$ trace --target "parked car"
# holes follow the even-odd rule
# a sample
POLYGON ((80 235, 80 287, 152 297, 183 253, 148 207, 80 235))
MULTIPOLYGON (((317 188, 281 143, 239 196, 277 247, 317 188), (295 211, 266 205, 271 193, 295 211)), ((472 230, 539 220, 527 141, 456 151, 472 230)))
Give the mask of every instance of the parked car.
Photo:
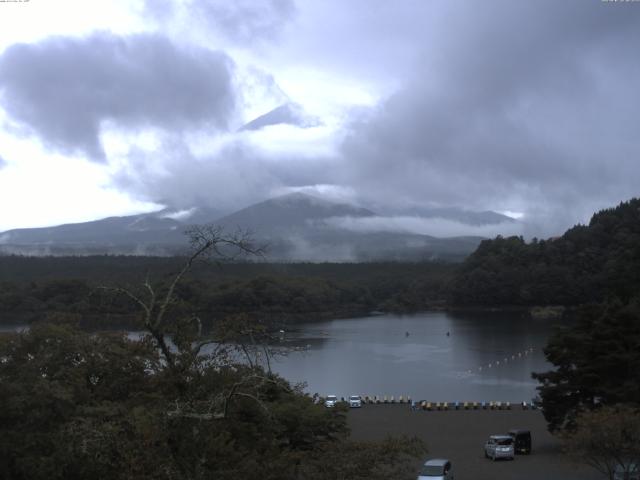
POLYGON ((532 450, 531 433, 527 430, 523 430, 513 429, 507 433, 513 438, 514 442, 514 449, 515 453, 530 454, 532 450))
POLYGON ((616 465, 613 476, 614 480, 640 480, 640 465, 634 463, 630 463, 623 466, 621 464, 616 465))
POLYGON ((452 465, 450 461, 446 459, 430 459, 424 463, 417 480, 454 480, 452 465))
POLYGON ((336 395, 328 395, 325 400, 325 407, 330 408, 335 407, 335 406, 338 401, 338 399, 336 395))
POLYGON ((492 458, 494 461, 500 458, 507 458, 513 460, 515 455, 514 450, 514 441, 512 437, 508 435, 492 435, 485 444, 484 448, 485 458, 492 458))
POLYGON ((351 395, 349 398, 349 406, 352 408, 358 408, 362 406, 362 401, 360 396, 358 395, 351 395))

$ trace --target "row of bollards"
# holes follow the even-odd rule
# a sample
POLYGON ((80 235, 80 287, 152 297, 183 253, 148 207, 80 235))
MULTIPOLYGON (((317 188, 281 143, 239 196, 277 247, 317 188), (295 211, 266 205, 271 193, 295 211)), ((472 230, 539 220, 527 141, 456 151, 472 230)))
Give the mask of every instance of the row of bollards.
MULTIPOLYGON (((532 402, 524 401, 513 405, 511 402, 493 401, 472 402, 468 401, 462 402, 432 402, 424 400, 413 402, 410 396, 370 396, 366 395, 361 397, 362 404, 411 404, 412 409, 416 410, 435 411, 458 410, 510 410, 517 405, 521 410, 535 409, 538 407, 532 402)), ((347 403, 348 399, 344 397, 340 397, 341 402, 347 403)))
MULTIPOLYGON (((412 406, 416 409, 429 411, 448 410, 510 410, 512 406, 511 402, 492 401, 486 402, 434 402, 422 401, 412 406)), ((522 409, 528 409, 527 402, 522 402, 522 409)))
POLYGON ((411 403, 411 399, 410 396, 405 396, 407 397, 401 395, 397 397, 392 396, 388 397, 386 395, 381 397, 377 396, 370 396, 366 395, 361 397, 363 404, 397 404, 411 403))

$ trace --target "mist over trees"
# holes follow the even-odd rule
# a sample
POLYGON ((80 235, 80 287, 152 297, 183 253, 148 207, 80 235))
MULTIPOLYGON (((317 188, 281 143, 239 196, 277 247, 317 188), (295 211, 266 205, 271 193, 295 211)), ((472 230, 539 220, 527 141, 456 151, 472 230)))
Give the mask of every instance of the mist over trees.
POLYGON ((626 302, 640 290, 640 199, 636 198, 610 209, 603 210, 593 215, 588 226, 579 225, 572 228, 559 238, 527 242, 521 237, 498 238, 483 241, 475 252, 466 259, 451 285, 451 299, 454 304, 486 306, 497 305, 579 305, 587 302, 602 301, 609 297, 617 297, 626 302))

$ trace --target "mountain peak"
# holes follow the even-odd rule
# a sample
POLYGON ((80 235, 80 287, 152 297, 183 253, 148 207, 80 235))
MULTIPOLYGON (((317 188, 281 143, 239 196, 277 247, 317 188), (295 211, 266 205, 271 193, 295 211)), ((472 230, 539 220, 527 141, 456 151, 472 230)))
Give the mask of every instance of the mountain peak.
POLYGON ((361 217, 375 215, 372 211, 347 204, 337 203, 300 192, 294 192, 266 200, 247 207, 219 220, 220 224, 229 227, 235 227, 246 228, 258 232, 272 232, 278 230, 305 227, 310 223, 332 217, 353 216, 361 217))
POLYGON ((239 131, 252 131, 259 130, 268 126, 284 124, 291 125, 301 128, 309 128, 317 126, 321 124, 320 120, 308 115, 300 105, 292 102, 288 102, 277 107, 245 124, 239 131))

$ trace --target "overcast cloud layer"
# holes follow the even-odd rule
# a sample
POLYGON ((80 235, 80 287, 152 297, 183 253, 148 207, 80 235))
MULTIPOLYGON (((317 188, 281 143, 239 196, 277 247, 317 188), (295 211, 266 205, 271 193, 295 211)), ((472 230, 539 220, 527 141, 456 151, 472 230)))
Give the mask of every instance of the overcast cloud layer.
POLYGON ((367 121, 352 125, 353 132, 344 145, 344 157, 349 159, 347 182, 358 182, 361 192, 373 199, 394 197, 484 208, 508 203, 510 209, 523 211, 547 227, 547 232, 564 228, 594 209, 637 195, 640 176, 640 124, 637 117, 640 110, 640 63, 634 60, 640 46, 640 8, 626 9, 593 2, 506 2, 491 1, 469 14, 470 4, 461 5, 445 17, 452 36, 428 51, 405 87, 378 108, 367 121))
POLYGON ((99 31, 88 36, 53 37, 27 44, 14 44, 0 53, 0 101, 6 117, 26 135, 42 142, 49 151, 81 156, 108 166, 114 187, 138 200, 182 208, 201 203, 231 211, 280 192, 302 191, 324 195, 330 192, 380 213, 381 217, 340 225, 352 229, 383 228, 436 234, 443 231, 472 234, 481 232, 406 214, 424 207, 455 207, 523 213, 522 224, 506 226, 503 234, 556 235, 598 210, 638 195, 640 180, 640 3, 592 0, 468 1, 397 1, 369 0, 308 2, 289 0, 196 1, 143 0, 137 14, 147 25, 146 30, 123 36, 99 31), (297 105, 299 118, 314 118, 314 122, 262 120, 242 130, 244 124, 282 105, 297 105))
POLYGON ((0 86, 3 90, 2 104, 11 117, 30 128, 47 144, 66 153, 82 152, 93 160, 106 161, 100 138, 102 122, 111 121, 124 128, 133 129, 152 126, 174 131, 206 127, 213 129, 226 128, 234 103, 234 91, 231 84, 233 63, 225 54, 205 49, 178 46, 160 35, 137 35, 122 38, 101 32, 82 39, 54 37, 34 45, 20 44, 9 47, 0 58, 0 86))
POLYGON ((209 31, 214 34, 225 36, 232 41, 251 45, 261 41, 271 41, 280 36, 282 30, 286 24, 296 13, 294 0, 245 0, 223 1, 207 1, 191 0, 181 1, 159 0, 144 0, 145 12, 153 17, 163 25, 172 25, 176 18, 182 16, 193 27, 194 22, 199 27, 209 31))

